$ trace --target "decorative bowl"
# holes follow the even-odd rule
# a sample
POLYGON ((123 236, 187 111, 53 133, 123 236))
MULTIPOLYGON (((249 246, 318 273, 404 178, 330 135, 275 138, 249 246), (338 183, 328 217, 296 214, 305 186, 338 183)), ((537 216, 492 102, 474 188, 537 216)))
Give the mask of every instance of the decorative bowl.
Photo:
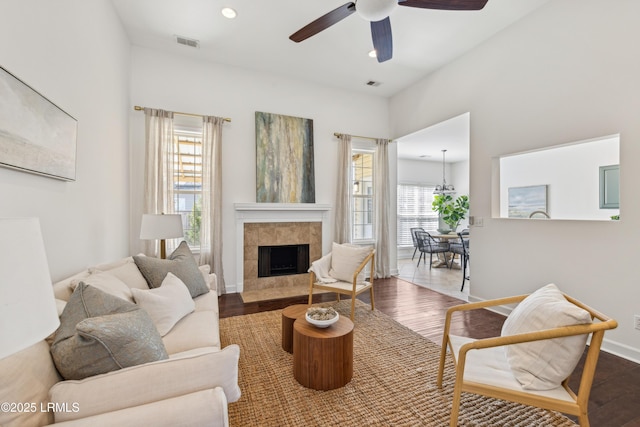
POLYGON ((316 327, 321 328, 326 328, 337 322, 339 318, 339 314, 331 307, 327 308, 318 308, 314 307, 307 310, 305 315, 305 319, 310 323, 316 327))

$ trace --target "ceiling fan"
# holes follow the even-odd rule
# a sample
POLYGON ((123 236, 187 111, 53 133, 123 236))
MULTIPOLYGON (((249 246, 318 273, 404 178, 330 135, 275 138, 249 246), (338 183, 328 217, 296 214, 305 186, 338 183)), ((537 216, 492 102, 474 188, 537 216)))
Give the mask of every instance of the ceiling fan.
POLYGON ((355 0, 345 4, 326 14, 300 29, 289 37, 293 42, 300 42, 324 30, 342 20, 357 11, 359 15, 370 22, 373 42, 378 62, 383 62, 392 58, 392 36, 389 15, 398 5, 417 8, 448 10, 481 10, 489 0, 355 0))

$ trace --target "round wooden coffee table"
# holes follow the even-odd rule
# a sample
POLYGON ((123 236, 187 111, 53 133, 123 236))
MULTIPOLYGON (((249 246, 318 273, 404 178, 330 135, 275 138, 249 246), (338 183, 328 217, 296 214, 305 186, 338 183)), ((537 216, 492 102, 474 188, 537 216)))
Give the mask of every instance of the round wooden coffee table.
POLYGON ((353 373, 353 335, 354 323, 347 317, 341 316, 337 322, 327 328, 318 328, 307 322, 304 317, 299 318, 294 322, 293 335, 294 377, 302 386, 318 390, 330 390, 344 386, 351 380, 353 373))
POLYGON ((286 307, 282 312, 282 348, 289 353, 293 353, 293 326, 295 321, 300 317, 304 317, 305 314, 309 306, 305 304, 299 304, 286 307))

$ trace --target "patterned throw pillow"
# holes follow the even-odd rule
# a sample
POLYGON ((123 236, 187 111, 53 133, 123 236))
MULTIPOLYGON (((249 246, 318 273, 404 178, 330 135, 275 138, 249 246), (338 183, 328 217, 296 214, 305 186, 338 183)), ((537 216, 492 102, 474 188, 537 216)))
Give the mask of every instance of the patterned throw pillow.
POLYGON ((169 358, 162 339, 149 315, 142 309, 134 304, 81 282, 79 283, 60 316, 60 326, 56 332, 51 349, 52 357, 59 372, 66 380, 76 380, 128 367, 169 358))
POLYGON ((173 273, 177 277, 184 282, 193 298, 210 291, 186 242, 184 240, 173 253, 166 259, 161 259, 150 257, 136 255, 133 258, 140 271, 147 281, 150 288, 157 288, 161 286, 163 281, 169 272, 173 273))

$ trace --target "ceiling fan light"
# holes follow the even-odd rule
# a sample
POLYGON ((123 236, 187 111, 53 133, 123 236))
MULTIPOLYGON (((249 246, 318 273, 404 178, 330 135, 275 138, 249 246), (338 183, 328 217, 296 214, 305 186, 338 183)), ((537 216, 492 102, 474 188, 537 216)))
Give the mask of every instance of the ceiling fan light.
POLYGON ((369 21, 376 22, 384 19, 389 16, 394 9, 398 6, 397 0, 357 0, 356 5, 356 10, 360 16, 369 21))
POLYGON ((370 51, 369 50, 368 56, 372 58, 376 58, 377 57, 377 53, 375 49, 374 49, 370 51))

